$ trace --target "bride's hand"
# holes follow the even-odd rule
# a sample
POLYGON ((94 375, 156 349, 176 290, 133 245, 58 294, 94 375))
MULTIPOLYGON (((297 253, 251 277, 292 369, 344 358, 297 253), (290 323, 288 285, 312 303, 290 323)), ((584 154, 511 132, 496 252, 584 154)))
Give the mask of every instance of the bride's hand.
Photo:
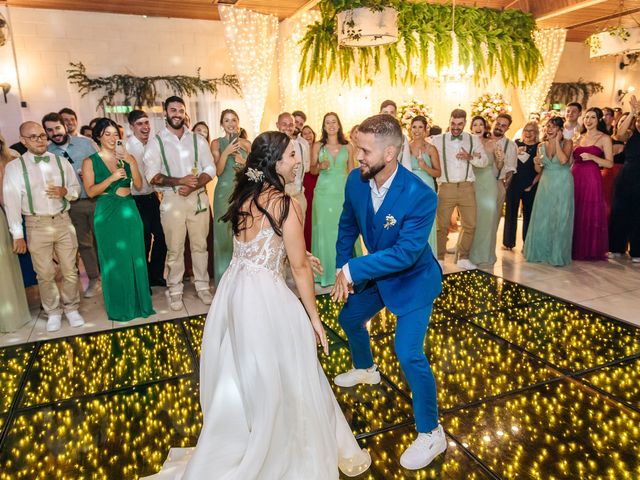
POLYGON ((329 350, 328 341, 324 327, 317 317, 311 321, 311 323, 315 333, 316 338, 318 342, 322 347, 323 351, 325 355, 329 355, 329 350))

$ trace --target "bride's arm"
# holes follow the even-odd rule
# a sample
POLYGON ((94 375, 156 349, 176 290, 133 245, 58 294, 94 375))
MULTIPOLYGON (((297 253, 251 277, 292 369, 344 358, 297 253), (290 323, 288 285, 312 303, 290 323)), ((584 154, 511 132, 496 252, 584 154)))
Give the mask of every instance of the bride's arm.
MULTIPOLYGON (((315 301, 315 293, 312 269, 309 261, 307 257, 302 218, 302 211, 300 206, 296 200, 291 199, 291 203, 289 213, 282 226, 284 244, 291 268, 292 274, 303 304, 309 316, 318 340, 322 346, 325 354, 328 354, 328 343, 325 331, 320 320, 315 301)), ((276 207, 276 212, 280 209, 276 207)))

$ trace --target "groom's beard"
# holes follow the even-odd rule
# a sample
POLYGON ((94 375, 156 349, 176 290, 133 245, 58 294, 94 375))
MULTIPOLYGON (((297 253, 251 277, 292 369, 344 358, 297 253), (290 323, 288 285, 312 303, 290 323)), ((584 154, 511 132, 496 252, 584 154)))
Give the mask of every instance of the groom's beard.
POLYGON ((380 171, 384 169, 385 165, 384 161, 381 163, 376 165, 370 166, 366 172, 365 172, 361 167, 360 172, 361 179, 365 180, 369 180, 375 177, 380 171))

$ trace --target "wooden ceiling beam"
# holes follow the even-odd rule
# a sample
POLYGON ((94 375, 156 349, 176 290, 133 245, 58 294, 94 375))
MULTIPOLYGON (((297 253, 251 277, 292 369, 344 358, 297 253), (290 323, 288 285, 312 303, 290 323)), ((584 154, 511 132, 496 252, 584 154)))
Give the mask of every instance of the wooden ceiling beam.
POLYGON ((603 3, 608 0, 538 0, 534 2, 530 2, 530 13, 532 13, 535 19, 539 21, 547 20, 552 18, 586 8, 598 4, 603 3))

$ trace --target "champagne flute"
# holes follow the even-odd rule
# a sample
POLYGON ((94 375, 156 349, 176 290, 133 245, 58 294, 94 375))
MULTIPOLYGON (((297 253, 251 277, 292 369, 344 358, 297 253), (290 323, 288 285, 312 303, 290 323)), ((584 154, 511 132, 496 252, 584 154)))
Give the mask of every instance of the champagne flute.
POLYGON ((198 176, 198 167, 194 165, 191 169, 191 174, 196 177, 198 176))

